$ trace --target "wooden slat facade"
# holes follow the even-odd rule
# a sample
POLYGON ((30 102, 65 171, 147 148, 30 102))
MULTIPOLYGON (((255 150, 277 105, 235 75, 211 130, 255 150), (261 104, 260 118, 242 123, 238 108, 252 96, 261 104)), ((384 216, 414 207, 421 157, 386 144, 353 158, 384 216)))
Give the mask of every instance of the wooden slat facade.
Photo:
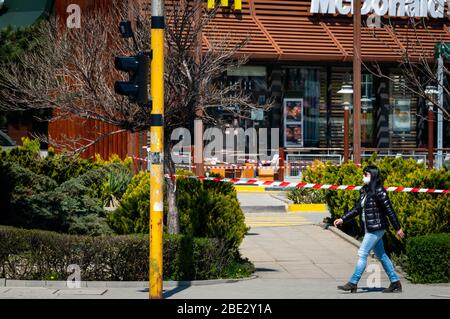
MULTIPOLYGON (((242 12, 232 12, 220 9, 217 16, 204 32, 204 41, 203 45, 205 49, 217 39, 217 34, 232 34, 236 41, 250 37, 249 44, 240 52, 249 55, 251 61, 264 65, 265 62, 275 63, 314 62, 323 65, 333 66, 330 81, 332 93, 329 97, 330 101, 326 101, 327 91, 325 66, 321 74, 320 121, 320 147, 343 147, 343 111, 340 98, 336 93, 342 84, 343 74, 349 70, 339 69, 339 63, 351 62, 353 49, 353 29, 351 16, 339 16, 310 14, 310 0, 251 0, 243 2, 242 12), (330 128, 326 128, 324 120, 328 114, 330 128)), ((414 58, 424 55, 431 59, 435 43, 441 41, 450 42, 450 32, 443 20, 427 20, 427 26, 420 25, 413 29, 407 25, 407 19, 398 18, 392 20, 390 24, 377 28, 362 27, 362 56, 364 61, 374 61, 396 63, 401 57, 403 50, 407 50, 409 55, 414 58)), ((97 153, 106 158, 114 152, 122 157, 129 155, 144 157, 142 145, 146 144, 146 137, 123 133, 103 140, 84 153, 83 157, 90 157, 97 153)), ((83 121, 75 118, 50 124, 48 133, 52 137, 80 137, 94 138, 96 134, 107 133, 117 128, 95 121, 83 121)), ((107 0, 57 0, 57 15, 63 19, 67 18, 66 8, 70 4, 79 4, 83 10, 105 10, 111 2, 107 0)), ((392 136, 391 145, 401 147, 416 147, 415 139, 392 136)), ((144 12, 149 13, 150 0, 134 0, 140 2, 144 12)), ((411 111, 416 113, 416 102, 411 111)))
MULTIPOLYGON (((116 126, 95 120, 87 120, 73 116, 72 118, 57 121, 49 123, 48 133, 50 138, 56 141, 56 144, 64 144, 69 140, 73 140, 85 146, 89 141, 94 140, 101 136, 119 130, 116 126)), ((141 146, 146 145, 145 138, 141 135, 147 135, 144 133, 139 134, 125 133, 125 132, 106 137, 83 152, 81 156, 85 158, 91 158, 98 154, 104 159, 108 159, 112 154, 116 154, 123 158, 130 156, 138 158, 146 158, 145 150, 141 146)), ((66 21, 68 16, 67 7, 71 4, 75 4, 79 5, 82 11, 103 11, 110 10, 111 0, 56 0, 56 16, 62 21, 66 21)), ((135 167, 145 167, 146 163, 135 159, 135 167)), ((54 145, 57 151, 61 151, 63 148, 54 145)))

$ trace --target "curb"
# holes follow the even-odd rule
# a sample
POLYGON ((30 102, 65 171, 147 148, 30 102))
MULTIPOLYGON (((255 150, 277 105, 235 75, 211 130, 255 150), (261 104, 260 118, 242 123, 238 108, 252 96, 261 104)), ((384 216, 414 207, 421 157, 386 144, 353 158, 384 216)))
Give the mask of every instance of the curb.
POLYGON ((286 191, 286 187, 272 186, 261 186, 253 184, 235 184, 234 186, 236 191, 239 192, 245 193, 246 192, 257 192, 261 193, 268 192, 281 192, 286 191))
POLYGON ((289 213, 310 213, 308 212, 317 213, 326 213, 328 212, 326 204, 288 204, 287 211, 289 213))
POLYGON ((356 247, 359 248, 361 244, 358 240, 348 235, 342 231, 335 227, 330 225, 327 227, 326 228, 326 224, 321 224, 324 228, 329 230, 338 236, 342 238, 356 247))
MULTIPOLYGON (((45 281, 23 280, 8 280, 0 277, 0 287, 22 287, 31 288, 67 288, 67 281, 45 281)), ((163 287, 168 288, 180 287, 197 286, 212 285, 230 283, 234 283, 242 281, 251 280, 258 278, 257 274, 246 278, 234 279, 201 280, 185 281, 163 281, 163 287)), ((137 281, 81 281, 81 288, 149 288, 149 282, 137 281)))
POLYGON ((285 203, 289 205, 289 204, 293 204, 293 201, 290 200, 283 196, 281 196, 277 194, 270 194, 270 196, 285 203))
POLYGON ((264 212, 268 213, 279 212, 286 213, 287 210, 286 205, 270 205, 272 206, 266 205, 268 206, 241 206, 241 210, 245 213, 262 213, 264 212))
MULTIPOLYGON (((184 286, 182 287, 191 286, 199 286, 214 285, 219 284, 234 283, 251 280, 258 278, 257 274, 252 276, 244 278, 236 279, 227 279, 205 280, 183 281, 165 281, 164 283, 164 287, 170 288, 175 287, 179 287, 184 286)), ((148 288, 148 284, 147 282, 147 286, 148 288)))

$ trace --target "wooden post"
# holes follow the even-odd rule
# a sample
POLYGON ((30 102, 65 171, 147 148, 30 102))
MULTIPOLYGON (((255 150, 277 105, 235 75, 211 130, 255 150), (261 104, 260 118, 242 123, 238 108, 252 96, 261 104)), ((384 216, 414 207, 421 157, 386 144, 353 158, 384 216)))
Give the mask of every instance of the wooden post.
MULTIPOLYGON (((197 121, 198 120, 200 121, 196 124, 201 126, 198 131, 203 132, 203 119, 204 115, 203 108, 203 100, 202 96, 204 88, 203 84, 201 79, 197 79, 200 81, 199 86, 199 97, 195 112, 197 121)), ((201 148, 201 158, 198 158, 199 163, 194 163, 195 167, 195 172, 197 176, 204 176, 205 174, 204 170, 203 147, 203 135, 197 138, 195 142, 195 146, 201 148)), ((202 57, 202 39, 203 35, 200 29, 197 33, 197 46, 198 47, 194 48, 195 52, 195 63, 200 66, 202 57)), ((195 10, 195 23, 198 27, 202 22, 203 8, 203 0, 197 0, 195 10)), ((197 153, 200 155, 200 152, 197 153)))
POLYGON ((434 132, 434 122, 433 124, 434 118, 433 107, 431 104, 428 109, 428 167, 430 170, 433 169, 434 165, 433 161, 434 157, 433 150, 434 142, 433 138, 434 132))
POLYGON ((284 152, 284 148, 282 147, 280 147, 279 150, 279 179, 280 181, 284 181, 285 167, 284 169, 285 163, 284 156, 285 156, 284 152))
POLYGON ((346 105, 344 108, 344 162, 348 161, 349 157, 349 107, 346 105))
POLYGON ((353 159, 355 163, 360 164, 361 162, 361 135, 360 124, 361 102, 361 0, 355 0, 353 3, 354 12, 353 13, 354 40, 353 57, 353 105, 353 159))

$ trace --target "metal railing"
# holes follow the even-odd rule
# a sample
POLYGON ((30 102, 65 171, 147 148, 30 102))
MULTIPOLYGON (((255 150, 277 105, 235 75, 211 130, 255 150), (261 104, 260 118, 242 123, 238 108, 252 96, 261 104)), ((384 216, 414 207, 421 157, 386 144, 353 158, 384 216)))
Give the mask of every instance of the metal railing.
POLYGON ((172 159, 175 163, 175 168, 178 169, 182 169, 190 171, 193 171, 192 162, 192 157, 191 152, 174 152, 171 154, 172 158, 172 159))
POLYGON ((311 166, 314 161, 318 160, 324 162, 330 162, 334 164, 341 164, 343 160, 343 156, 339 154, 287 154, 285 164, 285 178, 300 178, 303 170, 305 169, 305 166, 311 166))

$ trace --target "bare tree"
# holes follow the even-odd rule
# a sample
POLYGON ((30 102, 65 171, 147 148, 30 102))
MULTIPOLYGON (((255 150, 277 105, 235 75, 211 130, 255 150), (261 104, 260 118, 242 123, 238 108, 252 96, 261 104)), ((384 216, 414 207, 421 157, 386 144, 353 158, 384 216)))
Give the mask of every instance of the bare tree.
MULTIPOLYGON (((444 120, 450 121, 450 112, 448 108, 439 105, 436 99, 433 99, 426 91, 428 85, 432 85, 437 88, 440 86, 444 96, 444 100, 450 100, 450 90, 448 86, 439 84, 437 68, 438 68, 437 55, 434 50, 430 50, 426 44, 431 38, 436 45, 444 45, 444 39, 436 36, 432 29, 432 21, 425 18, 416 18, 412 17, 407 19, 405 25, 400 27, 408 31, 401 36, 403 42, 402 46, 398 47, 399 59, 399 69, 404 79, 404 82, 399 82, 384 71, 380 64, 375 62, 369 64, 365 62, 365 68, 374 75, 394 82, 408 92, 422 99, 428 103, 432 104, 435 112, 442 111, 444 120)), ((389 28, 395 36, 398 26, 389 18, 384 20, 383 28, 389 28)), ((447 64, 444 61, 443 70, 444 78, 450 75, 450 71, 447 64)), ((382 42, 386 41, 382 37, 378 37, 377 28, 373 28, 372 35, 382 42)), ((447 22, 438 21, 439 27, 443 27, 450 28, 447 22)))
MULTIPOLYGON (((74 152, 82 152, 105 137, 125 131, 136 132, 148 131, 150 124, 150 109, 130 103, 127 99, 114 93, 114 81, 123 77, 114 69, 114 56, 131 55, 150 50, 150 19, 134 1, 113 0, 108 11, 84 13, 80 30, 65 28, 59 20, 42 25, 40 36, 42 40, 36 50, 22 57, 20 61, 0 70, 0 107, 8 110, 53 109, 52 121, 76 117, 83 119, 92 119, 115 125, 117 130, 90 140, 84 139, 71 144, 74 152), (118 21, 133 19, 137 45, 121 38, 118 33, 118 21)), ((220 34, 214 27, 212 21, 216 13, 195 5, 195 1, 170 1, 166 14, 167 24, 166 35, 165 86, 166 90, 164 122, 165 136, 165 174, 174 175, 175 169, 170 153, 172 145, 169 137, 174 128, 189 126, 195 118, 195 110, 200 100, 202 106, 238 104, 242 106, 237 116, 246 117, 250 110, 257 107, 237 86, 219 85, 219 80, 227 68, 239 66, 246 62, 246 57, 238 53, 245 47, 251 35, 239 39, 230 34, 220 34), (204 43, 196 36, 200 32, 207 34, 209 39, 207 48, 199 61, 195 60, 195 50, 204 43), (195 10, 202 10, 199 16, 195 10), (200 21, 195 20, 200 16, 200 21)), ((167 178, 168 228, 170 233, 178 233, 180 228, 174 180, 167 178)), ((218 122, 205 106, 202 119, 207 122, 218 122)), ((63 142, 49 140, 55 145, 63 142)), ((268 108, 269 104, 262 107, 268 108)))

